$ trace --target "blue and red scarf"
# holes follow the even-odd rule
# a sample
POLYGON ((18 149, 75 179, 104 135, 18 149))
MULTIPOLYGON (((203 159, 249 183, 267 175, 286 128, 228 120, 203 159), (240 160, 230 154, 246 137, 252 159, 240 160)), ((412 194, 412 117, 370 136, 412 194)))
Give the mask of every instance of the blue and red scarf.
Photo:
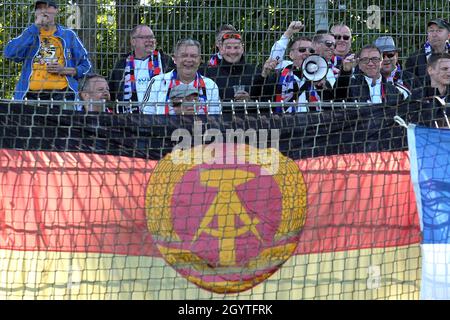
MULTIPOLYGON (((294 96, 296 92, 299 93, 299 89, 301 86, 304 87, 301 82, 302 80, 295 76, 293 70, 293 65, 287 65, 281 72, 276 88, 275 102, 288 102, 293 101, 294 96)), ((306 92, 306 96, 307 102, 320 102, 320 97, 314 85, 309 81, 308 82, 306 92)), ((281 106, 277 106, 274 110, 275 113, 281 113, 283 110, 281 106)), ((302 101, 297 101, 300 103, 302 101)))
POLYGON ((220 63, 222 59, 221 58, 219 53, 216 53, 211 56, 208 63, 208 66, 213 67, 217 67, 220 63))
MULTIPOLYGON (((124 101, 129 101, 132 99, 132 95, 136 92, 135 65, 135 58, 133 53, 127 57, 124 73, 124 101)), ((150 79, 155 76, 161 74, 160 61, 161 60, 160 53, 156 50, 154 50, 152 56, 149 57, 148 66, 149 77, 150 79)))
POLYGON ((332 71, 336 78, 339 76, 340 72, 339 66, 343 63, 342 62, 343 59, 339 56, 334 55, 328 63, 328 67, 331 68, 332 71))
MULTIPOLYGON (((433 52, 433 50, 429 41, 426 41, 425 45, 424 43, 424 50, 427 60, 431 55, 433 52)), ((446 49, 445 49, 448 54, 450 51, 450 44, 447 40, 446 45, 446 49)))

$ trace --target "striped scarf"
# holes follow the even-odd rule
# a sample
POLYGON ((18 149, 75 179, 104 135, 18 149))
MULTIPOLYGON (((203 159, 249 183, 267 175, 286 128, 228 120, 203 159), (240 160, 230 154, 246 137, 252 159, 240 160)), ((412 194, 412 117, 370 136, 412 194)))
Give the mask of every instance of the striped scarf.
MULTIPOLYGON (((124 73, 124 96, 123 101, 130 101, 133 95, 136 91, 135 66, 135 58, 133 54, 132 54, 127 57, 124 73)), ((152 56, 148 60, 148 70, 150 79, 155 76, 161 73, 160 63, 161 59, 160 53, 156 50, 154 50, 152 56)))
MULTIPOLYGON (((276 86, 276 91, 275 102, 288 102, 292 100, 296 92, 298 92, 298 85, 297 80, 292 71, 293 66, 292 64, 287 66, 282 70, 280 75, 279 80, 276 86)), ((281 106, 277 106, 273 111, 280 114, 283 110, 281 106)))
MULTIPOLYGON (((197 71, 193 86, 198 89, 199 95, 199 102, 206 102, 207 100, 206 87, 205 83, 201 75, 197 71)), ((175 69, 172 73, 172 75, 167 92, 166 97, 165 114, 169 114, 170 109, 169 107, 170 93, 173 88, 181 83, 181 81, 177 79, 177 72, 175 69)), ((202 104, 197 106, 197 113, 202 114, 207 114, 207 104, 202 104)))
POLYGON ((343 60, 341 57, 334 55, 328 63, 328 67, 331 68, 332 71, 336 78, 339 76, 340 72, 339 66, 342 64, 342 60, 343 60))
MULTIPOLYGON (((431 45, 427 40, 426 43, 424 45, 424 49, 427 60, 431 55, 433 52, 431 45)), ((447 40, 446 45, 446 49, 445 49, 448 54, 450 51, 450 44, 447 40)))
MULTIPOLYGON (((320 102, 320 97, 314 85, 309 81, 305 82, 294 75, 293 69, 293 65, 289 65, 283 69, 276 87, 276 91, 275 102, 288 102, 292 100, 296 94, 301 94, 299 88, 302 88, 301 92, 305 91, 306 97, 306 101, 301 101, 298 99, 299 104, 303 104, 306 102, 320 102)), ((276 106, 274 110, 275 113, 281 113, 283 110, 281 106, 280 107, 276 106)))
POLYGON ((219 65, 222 59, 219 53, 216 53, 211 56, 208 63, 208 66, 215 67, 219 65))
POLYGON ((401 66, 398 62, 396 66, 396 67, 387 78, 385 82, 389 82, 393 84, 399 89, 402 94, 403 90, 408 97, 412 94, 410 85, 402 80, 401 77, 401 70, 402 72, 401 66))

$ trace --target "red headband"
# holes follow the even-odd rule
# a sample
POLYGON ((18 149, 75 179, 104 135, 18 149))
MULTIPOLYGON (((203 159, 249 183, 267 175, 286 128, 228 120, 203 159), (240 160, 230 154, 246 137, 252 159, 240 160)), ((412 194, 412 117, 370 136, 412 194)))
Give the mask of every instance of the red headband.
POLYGON ((223 41, 227 39, 235 39, 242 40, 242 38, 240 34, 236 33, 225 33, 222 37, 222 41, 223 41))

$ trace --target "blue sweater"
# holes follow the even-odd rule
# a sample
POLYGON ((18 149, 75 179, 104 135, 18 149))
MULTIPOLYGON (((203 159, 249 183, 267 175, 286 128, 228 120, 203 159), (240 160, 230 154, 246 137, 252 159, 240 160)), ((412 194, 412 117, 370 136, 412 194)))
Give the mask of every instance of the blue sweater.
MULTIPOLYGON (((29 88, 29 83, 32 71, 33 58, 37 55, 40 45, 39 28, 34 24, 25 29, 21 35, 9 41, 4 50, 4 56, 16 62, 23 62, 22 72, 14 94, 14 99, 19 100, 23 100, 29 88)), ((57 29, 54 35, 61 40, 64 53, 65 67, 71 67, 75 68, 77 72, 75 77, 70 76, 66 76, 70 90, 74 92, 76 97, 78 97, 78 80, 88 73, 91 68, 91 63, 89 60, 87 51, 74 31, 63 26, 57 25, 57 29)))

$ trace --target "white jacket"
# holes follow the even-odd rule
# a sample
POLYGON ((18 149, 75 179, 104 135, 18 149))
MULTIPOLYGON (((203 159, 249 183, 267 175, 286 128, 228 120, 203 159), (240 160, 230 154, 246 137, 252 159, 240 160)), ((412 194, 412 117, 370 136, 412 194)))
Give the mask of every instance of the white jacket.
MULTIPOLYGON (((168 90, 172 77, 173 71, 167 73, 161 74, 152 78, 150 82, 144 97, 143 108, 143 114, 165 114, 165 107, 167 103, 166 99, 168 90)), ((208 107, 208 114, 221 114, 221 106, 219 96, 219 90, 217 84, 209 78, 202 76, 206 89, 206 100, 208 107)), ((175 114, 175 113, 171 105, 169 103, 169 114, 175 114)), ((190 83, 193 84, 194 80, 190 83)))

